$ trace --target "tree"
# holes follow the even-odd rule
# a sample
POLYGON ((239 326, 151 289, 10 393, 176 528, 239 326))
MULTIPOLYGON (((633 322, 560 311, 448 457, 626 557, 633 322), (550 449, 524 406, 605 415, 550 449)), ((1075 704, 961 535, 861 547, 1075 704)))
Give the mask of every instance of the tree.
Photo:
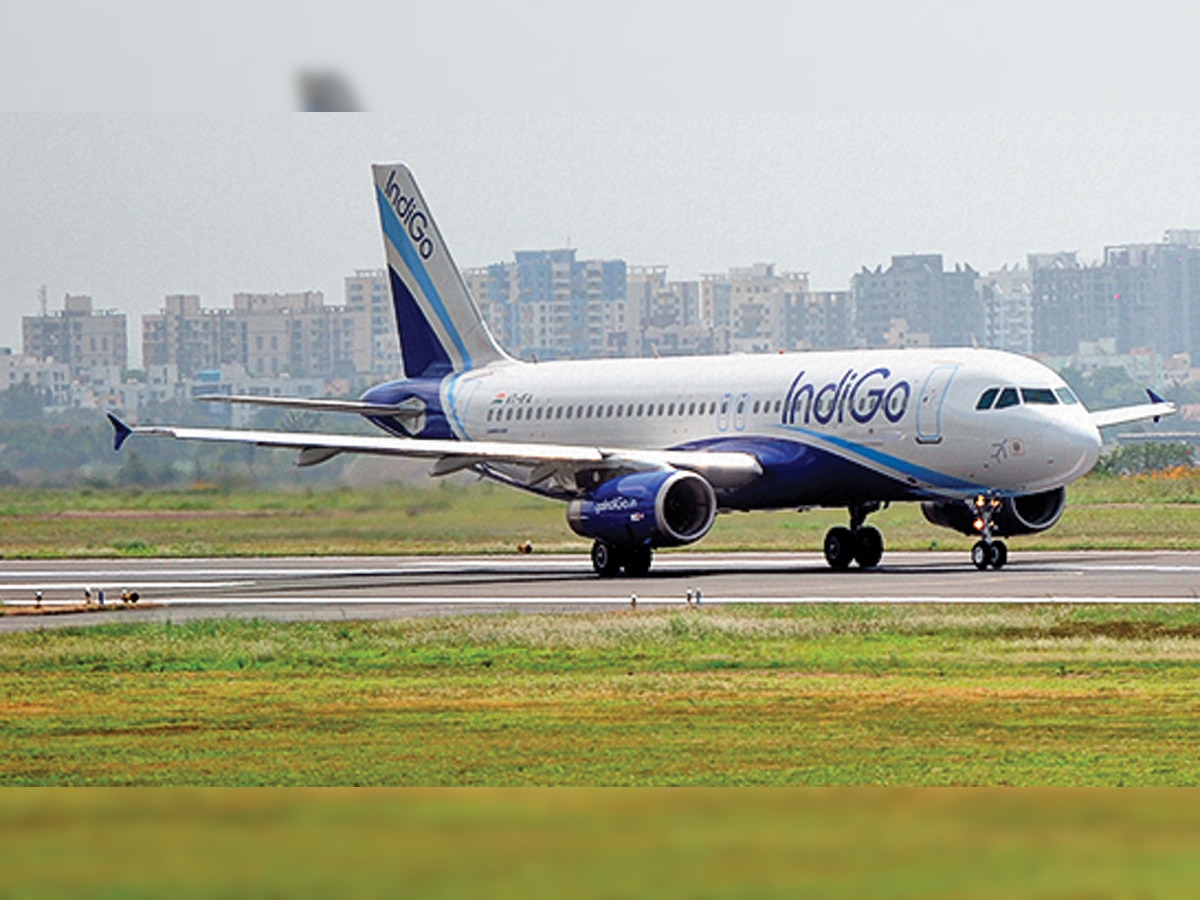
POLYGON ((46 399, 44 392, 27 382, 22 382, 0 393, 0 421, 26 422, 42 420, 46 399))

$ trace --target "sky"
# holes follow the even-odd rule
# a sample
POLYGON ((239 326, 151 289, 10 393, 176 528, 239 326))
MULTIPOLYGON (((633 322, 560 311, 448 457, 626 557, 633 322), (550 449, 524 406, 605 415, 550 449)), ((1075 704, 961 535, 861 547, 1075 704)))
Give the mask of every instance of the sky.
POLYGON ((234 292, 323 290, 328 302, 341 302, 343 277, 384 260, 368 169, 372 162, 409 162, 460 267, 510 260, 515 250, 573 246, 581 256, 668 266, 669 277, 682 279, 758 262, 809 273, 815 290, 847 289, 852 273, 905 253, 936 253, 984 272, 1023 261, 1026 253, 1071 250, 1096 260, 1106 244, 1158 241, 1167 228, 1200 228, 1200 114, 1186 108, 1194 75, 1189 35, 1200 33, 1200 7, 1152 2, 1113 16, 1079 3, 1010 4, 888 3, 657 2, 374 3, 262 2, 181 5, 114 0, 103 5, 57 0, 28 4, 0 0, 0 345, 20 346, 20 316, 36 313, 38 286, 46 284, 51 310, 70 292, 130 313, 130 356, 140 359, 140 314, 158 310, 166 293, 199 293, 206 308, 229 306, 234 292), (296 72, 315 67, 339 70, 369 113, 297 114, 296 72))

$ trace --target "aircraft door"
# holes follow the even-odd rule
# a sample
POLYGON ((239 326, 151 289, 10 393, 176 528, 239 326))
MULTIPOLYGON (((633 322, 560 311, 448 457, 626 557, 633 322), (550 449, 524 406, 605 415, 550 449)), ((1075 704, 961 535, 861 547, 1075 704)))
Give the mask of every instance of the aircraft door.
POLYGON ((748 393, 741 393, 737 400, 735 415, 735 430, 740 431, 744 431, 746 423, 746 411, 749 396, 748 393))
POLYGON ((922 388, 918 405, 916 425, 916 439, 918 443, 927 444, 940 443, 942 439, 941 424, 942 410, 946 393, 958 366, 950 364, 936 366, 928 375, 922 388))
POLYGON ((720 432, 728 431, 730 422, 730 408, 732 404, 733 397, 732 393, 725 393, 722 398, 719 405, 717 427, 720 432))

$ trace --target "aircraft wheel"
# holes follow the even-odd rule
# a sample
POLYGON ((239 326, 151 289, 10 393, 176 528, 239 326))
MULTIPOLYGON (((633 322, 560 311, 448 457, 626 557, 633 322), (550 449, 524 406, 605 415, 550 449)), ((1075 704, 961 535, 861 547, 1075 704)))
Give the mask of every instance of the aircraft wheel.
POLYGON ((599 576, 604 578, 613 577, 619 573, 621 566, 620 555, 615 547, 602 541, 595 541, 591 551, 591 558, 594 569, 599 576))
POLYGON ((971 552, 971 560, 973 564, 978 570, 982 571, 987 569, 991 563, 993 550, 991 544, 985 541, 981 540, 973 545, 971 552))
POLYGON ((989 561, 992 568, 996 570, 1003 568, 1007 561, 1008 551, 1005 541, 999 540, 992 543, 990 557, 989 561))
POLYGON ((854 535, 856 544, 854 558, 861 568, 868 569, 878 566, 882 558, 884 551, 883 537, 879 530, 871 526, 863 526, 854 535))
POLYGON ((652 549, 648 547, 634 547, 629 550, 625 557, 623 566, 626 575, 630 577, 644 577, 649 573, 652 562, 652 549))
POLYGON ((827 531, 824 542, 824 555, 829 566, 836 570, 844 570, 848 568, 855 557, 857 542, 854 534, 849 528, 838 526, 827 531))

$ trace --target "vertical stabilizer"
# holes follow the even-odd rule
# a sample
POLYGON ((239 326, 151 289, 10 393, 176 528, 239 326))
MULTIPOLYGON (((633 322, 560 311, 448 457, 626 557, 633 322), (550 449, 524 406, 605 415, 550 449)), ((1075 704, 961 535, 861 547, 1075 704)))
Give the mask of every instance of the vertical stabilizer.
POLYGON ((406 378, 437 377, 508 359, 489 332, 416 185, 410 170, 403 163, 372 166, 383 231, 388 270, 406 378))

